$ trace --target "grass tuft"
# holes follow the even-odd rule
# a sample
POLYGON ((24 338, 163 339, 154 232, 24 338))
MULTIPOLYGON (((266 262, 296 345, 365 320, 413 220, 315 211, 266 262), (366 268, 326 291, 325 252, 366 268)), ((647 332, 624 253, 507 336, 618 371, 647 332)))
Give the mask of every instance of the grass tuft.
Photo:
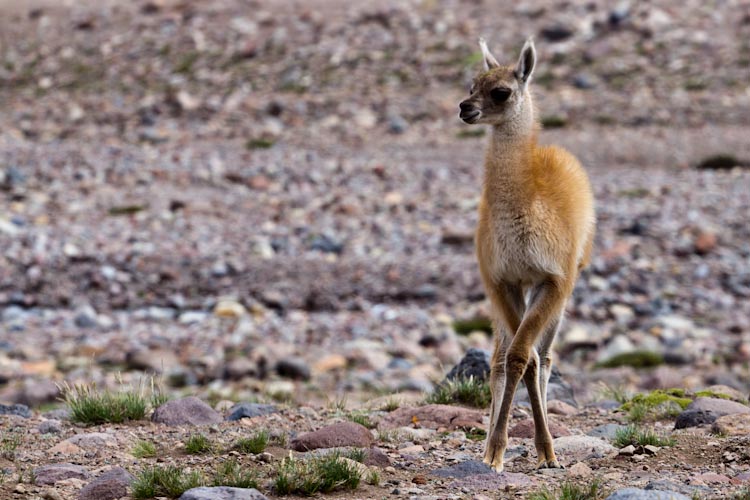
POLYGON ((233 448, 243 453, 252 454, 258 454, 263 452, 269 443, 270 435, 267 430, 258 430, 253 436, 246 438, 242 438, 235 442, 233 448))
POLYGON ((303 461, 291 457, 284 459, 277 469, 274 487, 276 494, 283 495, 298 494, 308 496, 318 493, 326 493, 338 490, 355 490, 359 485, 362 478, 359 470, 336 453, 303 461))
POLYGON ((16 456, 16 451, 21 443, 21 439, 20 435, 14 432, 7 433, 3 432, 0 439, 0 457, 4 458, 10 461, 14 461, 16 456))
POLYGON ((453 322, 453 328, 456 333, 460 335, 467 335, 475 331, 482 331, 489 334, 493 334, 492 324, 490 319, 485 317, 475 317, 475 318, 464 320, 457 320, 453 322))
POLYGON ((209 439, 205 436, 201 434, 192 434, 185 442, 185 449, 186 453, 191 454, 205 454, 211 452, 213 448, 213 446, 209 439))
POLYGON ((594 366, 598 368, 615 368, 623 366, 630 366, 636 368, 643 368, 659 366, 664 363, 664 359, 661 354, 649 351, 641 350, 618 354, 594 366))
POLYGON ((135 500, 139 500, 160 497, 177 498, 190 489, 204 485, 203 479, 198 471, 190 472, 184 472, 182 468, 175 466, 168 466, 164 467, 156 466, 144 469, 137 475, 131 486, 131 495, 135 500))
POLYGON ((401 405, 401 401, 396 397, 392 397, 385 401, 383 405, 380 409, 382 411, 391 412, 397 410, 401 405))
POLYGON ((674 438, 661 436, 649 429, 642 429, 635 425, 631 425, 623 429, 618 430, 615 435, 614 446, 621 448, 631 445, 636 446, 645 446, 649 445, 661 447, 673 446, 675 442, 674 438))
POLYGON ((156 449, 155 445, 151 442, 146 440, 140 440, 132 447, 131 454, 137 458, 150 458, 156 456, 156 449))
POLYGON ((553 491, 546 488, 541 491, 532 494, 527 497, 527 500, 601 500, 605 499, 608 493, 602 488, 601 484, 597 479, 585 485, 579 485, 574 483, 568 482, 563 483, 560 488, 553 491))
POLYGON ((428 404, 452 404, 457 403, 479 408, 488 408, 491 402, 491 391, 488 382, 476 379, 472 376, 467 378, 458 378, 447 382, 437 387, 435 391, 428 395, 425 400, 428 404))
POLYGON ((368 415, 362 412, 351 412, 347 418, 351 421, 360 424, 368 429, 372 429, 376 427, 376 426, 370 419, 368 415))
POLYGON ((350 459, 363 464, 367 457, 367 453, 365 449, 361 448, 356 448, 351 450, 350 450, 343 454, 343 456, 350 459))
POLYGON ((119 392, 101 391, 97 390, 96 385, 78 384, 71 386, 65 383, 60 387, 64 402, 70 407, 72 421, 85 424, 121 423, 126 421, 144 419, 148 408, 148 403, 142 391, 132 389, 119 392))
POLYGON ((236 460, 230 459, 218 466, 212 481, 213 486, 223 486, 239 488, 253 488, 258 489, 259 485, 257 475, 252 472, 244 472, 242 467, 236 460))

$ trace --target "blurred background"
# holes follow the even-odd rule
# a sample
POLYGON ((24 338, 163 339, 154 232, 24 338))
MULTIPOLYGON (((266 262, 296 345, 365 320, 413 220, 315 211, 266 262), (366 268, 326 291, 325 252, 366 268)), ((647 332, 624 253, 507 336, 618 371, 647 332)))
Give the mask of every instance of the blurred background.
POLYGON ((500 62, 513 63, 526 36, 534 35, 539 58, 532 86, 544 128, 541 141, 559 143, 577 154, 589 171, 596 192, 599 222, 593 266, 581 277, 556 346, 560 369, 581 402, 599 397, 603 384, 637 389, 725 384, 748 393, 750 352, 750 3, 746 1, 533 1, 509 3, 478 0, 348 1, 149 0, 5 1, 0 1, 0 400, 38 406, 55 401, 62 379, 112 385, 118 372, 128 381, 157 372, 171 390, 216 399, 320 402, 345 396, 354 402, 399 391, 420 396, 434 387, 470 347, 490 348, 489 326, 472 244, 486 131, 457 120, 458 105, 482 63, 476 40, 484 35, 500 62))

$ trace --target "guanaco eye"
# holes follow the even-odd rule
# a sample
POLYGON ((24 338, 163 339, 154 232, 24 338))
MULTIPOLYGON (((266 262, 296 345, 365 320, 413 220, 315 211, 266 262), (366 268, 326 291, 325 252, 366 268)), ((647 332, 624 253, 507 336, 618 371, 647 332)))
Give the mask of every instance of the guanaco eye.
POLYGON ((469 90, 469 93, 470 95, 474 93, 475 91, 475 87, 476 86, 472 85, 469 90))
POLYGON ((504 102, 508 99, 511 94, 511 90, 507 88, 498 87, 491 90, 490 92, 490 96, 495 103, 500 103, 504 102))

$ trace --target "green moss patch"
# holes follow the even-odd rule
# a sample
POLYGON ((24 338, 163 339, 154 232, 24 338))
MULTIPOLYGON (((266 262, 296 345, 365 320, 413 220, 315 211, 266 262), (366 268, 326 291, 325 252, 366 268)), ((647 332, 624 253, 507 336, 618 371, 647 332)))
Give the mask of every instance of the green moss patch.
POLYGON ((488 318, 478 317, 466 320, 458 320, 453 323, 453 328, 455 332, 461 335, 467 335, 475 331, 483 331, 489 334, 493 333, 491 320, 488 318))
POLYGON ((658 366, 664 363, 664 357, 659 353, 642 350, 637 350, 616 355, 602 362, 596 364, 595 367, 600 368, 614 368, 624 366, 630 366, 636 368, 645 368, 658 366))

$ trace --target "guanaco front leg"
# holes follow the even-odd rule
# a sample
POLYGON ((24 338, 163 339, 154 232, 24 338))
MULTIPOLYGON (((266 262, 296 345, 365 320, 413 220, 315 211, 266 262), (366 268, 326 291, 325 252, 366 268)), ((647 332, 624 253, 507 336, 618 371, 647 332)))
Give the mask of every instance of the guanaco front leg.
MULTIPOLYGON (((503 471, 503 457, 508 441, 507 431, 512 401, 518 384, 528 368, 534 344, 545 328, 560 315, 565 302, 566 295, 563 284, 552 279, 539 285, 532 295, 525 315, 507 350, 505 368, 505 383, 497 420, 488 438, 485 460, 490 459, 489 463, 496 472, 503 471)), ((542 435, 549 435, 546 418, 538 418, 537 413, 541 416, 541 397, 537 384, 536 398, 537 410, 534 423, 547 432, 542 435)), ((548 446, 544 445, 544 457, 547 464, 557 464, 550 437, 548 446)))
POLYGON ((493 433, 494 428, 498 420, 499 411, 502 401, 505 382, 505 363, 507 349, 519 325, 525 309, 523 293, 520 287, 502 285, 494 289, 490 296, 491 303, 495 310, 496 319, 494 320, 495 346, 491 360, 490 375, 490 388, 492 396, 490 411, 490 419, 486 445, 484 461, 488 464, 492 463, 493 457, 490 453, 489 438, 493 433))

